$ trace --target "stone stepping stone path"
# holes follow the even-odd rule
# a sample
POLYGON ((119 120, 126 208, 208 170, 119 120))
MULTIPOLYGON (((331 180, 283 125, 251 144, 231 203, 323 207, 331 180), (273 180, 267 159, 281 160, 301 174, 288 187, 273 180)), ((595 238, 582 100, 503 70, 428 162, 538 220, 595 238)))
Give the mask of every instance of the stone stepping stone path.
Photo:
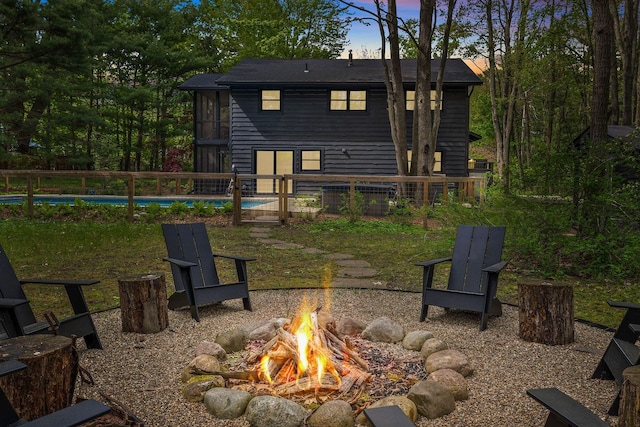
POLYGON ((330 285, 339 288, 362 288, 385 289, 387 288, 385 284, 379 281, 372 280, 377 274, 377 270, 371 267, 370 263, 364 260, 353 259, 354 255, 341 253, 327 253, 326 251, 315 248, 307 248, 302 245, 283 241, 277 239, 269 238, 270 228, 266 227, 253 227, 250 231, 250 236, 257 239, 261 243, 272 246, 273 248, 282 250, 297 249, 310 254, 322 254, 324 258, 334 261, 341 269, 337 272, 337 276, 330 285))

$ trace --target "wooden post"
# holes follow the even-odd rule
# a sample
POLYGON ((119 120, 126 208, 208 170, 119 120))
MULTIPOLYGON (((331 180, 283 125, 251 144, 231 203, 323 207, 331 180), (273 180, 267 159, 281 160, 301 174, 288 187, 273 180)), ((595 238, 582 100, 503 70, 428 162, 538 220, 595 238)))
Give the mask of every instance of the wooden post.
POLYGON ((33 217, 34 213, 34 201, 33 180, 31 174, 27 174, 27 195, 28 211, 28 215, 29 217, 33 217))
POLYGON ((423 202, 422 200, 423 206, 423 229, 428 229, 428 214, 429 192, 429 182, 428 178, 425 178, 423 184, 423 202))
POLYGON ((523 340, 551 345, 560 345, 572 343, 574 339, 573 287, 568 284, 560 284, 537 281, 519 283, 519 335, 523 340))
POLYGON ((135 181, 133 175, 130 174, 128 177, 128 219, 130 222, 133 221, 134 202, 135 188, 135 181))
POLYGON ((237 175, 234 177, 233 188, 233 225, 238 226, 242 224, 241 209, 242 198, 242 194, 241 179, 237 175))
POLYGON ((78 357, 71 338, 61 336, 42 334, 26 336, 21 336, 0 341, 0 361, 16 359, 27 365, 26 369, 7 376, 0 379, 0 386, 12 404, 19 416, 27 420, 33 420, 71 405, 78 371, 78 357))
POLYGON ((163 273, 154 273, 126 277, 118 280, 123 332, 150 333, 156 333, 165 329, 168 325, 168 309, 166 285, 163 273))

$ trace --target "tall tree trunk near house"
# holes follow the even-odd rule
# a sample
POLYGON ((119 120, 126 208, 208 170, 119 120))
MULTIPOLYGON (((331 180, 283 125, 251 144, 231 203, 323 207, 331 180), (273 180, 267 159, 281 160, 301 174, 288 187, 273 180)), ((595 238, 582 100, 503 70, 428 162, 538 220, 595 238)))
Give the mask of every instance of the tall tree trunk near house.
POLYGON ((614 37, 612 37, 610 41, 611 45, 610 50, 615 53, 610 55, 610 68, 611 72, 610 83, 610 107, 609 124, 614 125, 618 125, 620 121, 619 91, 617 71, 618 67, 618 61, 616 53, 616 46, 614 37))
MULTIPOLYGON (((487 0, 485 4, 485 10, 487 22, 487 43, 489 67, 488 71, 489 83, 489 89, 491 100, 491 115, 496 142, 496 171, 498 176, 503 177, 506 168, 503 154, 504 138, 499 117, 498 94, 496 50, 495 34, 493 24, 493 4, 492 0, 487 0)), ((505 186, 505 191, 508 192, 508 180, 505 186)))
MULTIPOLYGON (((432 137, 432 122, 430 93, 431 89, 431 43, 433 36, 433 23, 435 4, 435 0, 420 0, 420 24, 418 42, 415 101, 414 112, 415 131, 413 137, 413 151, 412 162, 416 162, 415 168, 411 166, 418 176, 429 176, 433 174, 433 170, 435 151, 435 141, 432 137)), ((422 195, 422 186, 418 186, 416 190, 416 201, 426 199, 427 195, 422 195)))
POLYGON ((590 149, 586 161, 586 169, 589 175, 586 179, 585 198, 583 206, 583 218, 588 231, 600 233, 604 231, 608 216, 606 207, 600 199, 607 189, 606 169, 607 161, 607 132, 610 100, 609 95, 611 72, 611 39, 613 35, 613 22, 610 12, 608 2, 600 1, 592 2, 593 30, 592 38, 594 46, 593 63, 594 77, 590 124, 590 149))
MULTIPOLYGON (((397 9, 395 0, 389 0, 388 5, 388 11, 385 18, 382 11, 379 1, 375 0, 379 27, 382 44, 381 57, 385 74, 385 83, 387 91, 387 107, 391 128, 391 134, 394 145, 397 169, 398 175, 407 175, 408 169, 406 119, 406 101, 402 76, 399 42, 397 9), (385 32, 383 22, 387 22, 390 59, 390 67, 385 55, 385 32)), ((398 190, 402 196, 406 196, 406 183, 401 183, 398 190)))
POLYGON ((138 112, 138 120, 137 133, 135 153, 135 160, 134 165, 135 171, 141 171, 141 161, 143 149, 144 135, 144 109, 140 109, 138 112))
MULTIPOLYGON (((621 10, 619 2, 615 0, 609 0, 609 7, 614 28, 614 46, 620 56, 622 72, 622 110, 621 119, 622 125, 632 125, 633 122, 634 96, 638 83, 637 79, 639 54, 638 45, 638 17, 640 9, 640 0, 624 0, 624 6, 622 20, 619 14, 621 10)), ((617 105, 613 103, 613 95, 617 96, 617 92, 614 94, 612 87, 612 106, 617 105)))

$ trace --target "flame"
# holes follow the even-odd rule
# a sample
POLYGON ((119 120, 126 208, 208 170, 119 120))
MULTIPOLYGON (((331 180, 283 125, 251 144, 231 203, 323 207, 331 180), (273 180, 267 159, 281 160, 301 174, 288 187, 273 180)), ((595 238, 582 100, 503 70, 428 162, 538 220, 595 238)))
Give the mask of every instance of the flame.
MULTIPOLYGON (((339 385, 341 382, 341 377, 335 368, 330 356, 330 350, 326 348, 319 333, 318 322, 318 315, 315 308, 311 307, 317 307, 317 302, 311 305, 305 296, 298 313, 294 318, 288 329, 295 339, 297 358, 292 378, 297 381, 304 377, 316 378, 318 387, 322 385, 323 378, 325 377, 327 372, 333 376, 339 385)), ((274 383, 270 373, 270 359, 267 354, 261 359, 260 366, 262 377, 272 384, 274 383)), ((280 374, 276 378, 276 382, 279 382, 280 374)))
POLYGON ((269 365, 270 359, 269 355, 264 355, 261 359, 260 363, 261 367, 261 371, 263 374, 265 379, 272 385, 273 381, 270 375, 269 365))

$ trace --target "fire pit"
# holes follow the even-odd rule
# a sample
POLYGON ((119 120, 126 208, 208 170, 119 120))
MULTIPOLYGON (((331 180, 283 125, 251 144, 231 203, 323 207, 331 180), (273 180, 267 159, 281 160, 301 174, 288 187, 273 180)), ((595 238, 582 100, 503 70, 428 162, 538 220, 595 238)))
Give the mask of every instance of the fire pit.
POLYGON ((258 378, 272 385, 273 394, 283 397, 313 395, 331 396, 344 399, 354 388, 362 392, 363 384, 371 380, 367 362, 359 356, 353 346, 337 337, 334 324, 319 322, 321 315, 320 309, 313 309, 311 305, 305 302, 299 313, 291 322, 276 330, 276 335, 261 348, 251 354, 247 359, 247 365, 253 366, 258 378))
POLYGON ((315 302, 311 303, 305 298, 293 319, 274 319, 242 327, 217 335, 216 343, 204 342, 199 347, 198 356, 190 363, 183 374, 185 398, 191 401, 204 401, 208 411, 216 417, 233 418, 244 415, 249 419, 261 419, 266 412, 285 414, 290 410, 303 417, 310 408, 315 416, 326 404, 339 403, 349 409, 347 418, 360 415, 367 407, 397 405, 414 420, 418 413, 433 419, 455 410, 455 399, 467 399, 465 376, 473 372, 465 356, 455 350, 449 350, 447 345, 427 331, 419 330, 405 333, 403 327, 386 317, 376 319, 366 326, 352 319, 340 319, 336 324, 331 315, 315 302), (265 405, 284 405, 283 401, 294 408, 266 410, 265 405), (214 352, 215 346, 224 354, 220 357, 214 352), (433 379, 426 380, 433 372, 433 379), (429 396, 438 396, 435 401, 429 396), (223 367, 219 364, 224 358, 223 367))

